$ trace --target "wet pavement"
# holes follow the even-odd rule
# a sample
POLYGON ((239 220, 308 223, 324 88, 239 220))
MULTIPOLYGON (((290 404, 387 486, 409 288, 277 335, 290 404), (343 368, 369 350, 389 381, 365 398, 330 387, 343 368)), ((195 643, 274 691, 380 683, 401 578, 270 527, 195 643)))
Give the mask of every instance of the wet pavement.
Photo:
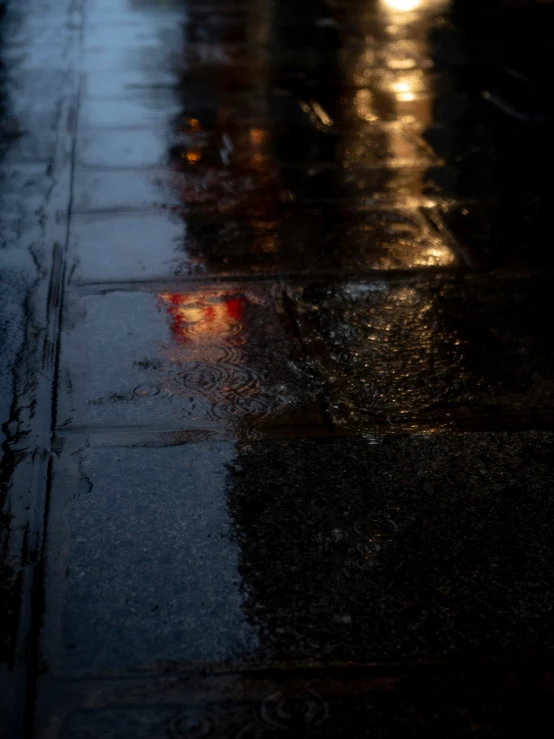
POLYGON ((0 585, 0 714, 8 739, 108 739, 326 737, 460 737, 551 736, 554 656, 554 358, 551 345, 553 123, 548 87, 554 61, 554 4, 441 0, 9 0, 0 3, 0 416, 3 444, 0 585))

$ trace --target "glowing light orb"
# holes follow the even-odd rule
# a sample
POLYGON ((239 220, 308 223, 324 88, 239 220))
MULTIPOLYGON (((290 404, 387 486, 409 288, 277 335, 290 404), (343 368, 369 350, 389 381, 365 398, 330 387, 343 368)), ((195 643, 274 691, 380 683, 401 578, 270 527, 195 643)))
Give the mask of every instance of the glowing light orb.
POLYGON ((411 11, 417 9, 421 4, 423 0, 383 0, 384 5, 388 8, 392 10, 401 11, 411 11))

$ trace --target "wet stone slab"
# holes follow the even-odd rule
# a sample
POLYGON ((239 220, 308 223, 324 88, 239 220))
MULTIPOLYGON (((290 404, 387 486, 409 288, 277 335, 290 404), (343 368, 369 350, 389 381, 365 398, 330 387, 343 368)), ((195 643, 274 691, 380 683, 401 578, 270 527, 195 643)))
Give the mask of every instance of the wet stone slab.
POLYGON ((95 14, 105 22, 117 22, 118 17, 129 22, 139 19, 148 20, 157 20, 165 18, 171 19, 174 15, 182 14, 183 3, 178 0, 168 0, 168 2, 160 3, 159 0, 137 0, 131 4, 127 0, 89 0, 89 8, 90 16, 94 22, 95 14))
MULTIPOLYGON (((370 30, 383 32, 383 18, 376 7, 350 3, 340 7, 340 3, 334 2, 332 6, 327 3, 309 2, 302 5, 286 4, 276 10, 272 24, 272 30, 275 35, 286 34, 296 46, 300 46, 325 38, 336 38, 339 33, 347 37, 362 37, 370 30)), ((249 40, 244 31, 252 7, 246 2, 241 9, 237 4, 205 4, 187 3, 188 30, 191 39, 201 41, 220 42, 231 39, 249 40)), ((404 38, 419 37, 446 25, 443 12, 449 9, 449 0, 422 4, 415 12, 406 12, 401 8, 385 7, 387 14, 386 21, 401 22, 404 38)))
POLYGON ((82 133, 78 136, 76 158, 77 163, 82 166, 108 168, 129 168, 154 167, 164 163, 167 156, 168 136, 164 130, 136 130, 124 131, 99 129, 82 133))
MULTIPOLYGON (((173 56, 176 52, 170 46, 166 47, 161 43, 154 41, 149 44, 125 46, 95 46, 84 49, 82 64, 84 73, 94 73, 115 70, 128 71, 141 70, 146 74, 155 73, 160 69, 166 69, 171 66, 173 56)), ((122 34, 127 30, 123 24, 122 34)))
POLYGON ((7 428, 3 426, 9 419, 14 406, 13 394, 15 370, 19 353, 24 343, 25 326, 29 316, 29 295, 37 279, 40 262, 44 257, 45 250, 42 244, 44 230, 42 221, 52 187, 52 179, 48 174, 45 166, 27 165, 16 167, 0 166, 0 389, 0 439, 4 442, 7 428))
MULTIPOLYGON (((429 148, 415 133, 394 128, 372 128, 357 125, 351 132, 318 132, 304 127, 298 129, 291 125, 269 130, 257 127, 235 127, 231 124, 217 132, 202 129, 198 120, 192 117, 177 119, 175 127, 144 129, 130 127, 124 131, 110 128, 86 129, 80 134, 77 144, 77 162, 82 166, 113 169, 151 167, 168 164, 169 171, 194 174, 196 170, 212 169, 216 175, 225 171, 234 176, 270 177, 277 167, 301 166, 309 171, 314 168, 331 166, 355 170, 376 169, 390 167, 394 169, 409 168, 427 169, 440 163, 429 148)), ((147 110, 140 120, 148 121, 147 110)))
POLYGON ((237 128, 246 124, 262 129, 276 129, 285 125, 294 125, 299 129, 312 127, 315 132, 346 133, 356 125, 367 132, 370 124, 401 128, 406 132, 424 130, 433 121, 435 125, 464 125, 470 115, 478 120, 489 121, 493 112, 492 106, 476 95, 470 98, 467 89, 458 81, 415 72, 406 73, 374 71, 366 80, 365 87, 354 88, 343 85, 317 84, 304 90, 292 83, 284 85, 266 84, 262 89, 249 91, 225 85, 209 84, 199 75, 168 74, 108 73, 97 72, 87 74, 86 95, 95 98, 96 105, 86 99, 82 119, 90 123, 95 117, 112 113, 112 123, 119 123, 114 114, 120 101, 123 121, 128 113, 129 103, 133 98, 148 103, 159 100, 159 112, 165 110, 170 115, 169 102, 179 100, 181 116, 198 119, 203 128, 217 128, 220 110, 225 109, 225 122, 237 128), (187 96, 179 95, 179 84, 186 83, 187 96), (114 97, 116 90, 122 98, 117 102, 114 97), (102 97, 111 98, 109 107, 102 97), (454 85, 454 91, 448 88, 447 83, 454 85))
POLYGON ((87 82, 87 90, 93 94, 97 92, 106 95, 106 99, 98 99, 94 97, 87 97, 79 109, 79 124, 82 129, 98 127, 131 128, 145 128, 165 125, 168 119, 180 113, 180 108, 175 101, 171 86, 153 86, 127 92, 129 99, 113 99, 108 96, 111 91, 117 89, 114 80, 109 84, 103 84, 102 78, 87 82))
POLYGON ((0 118, 0 156, 32 166, 45 161, 42 178, 0 174, 0 326, 1 412, 34 416, 19 445, 5 448, 21 461, 7 506, 14 540, 24 536, 23 562, 1 568, 7 641, 26 672, 26 734, 42 739, 259 739, 319 737, 550 737, 552 733, 554 501, 554 361, 551 357, 551 279, 528 276, 551 266, 548 237, 552 148, 549 94, 552 4, 429 0, 19 0, 0 0, 0 106, 10 118, 0 118), (21 295, 39 296, 49 283, 47 332, 27 332, 29 350, 41 353, 41 388, 55 375, 54 391, 10 402, 13 387, 30 386, 31 374, 13 375, 27 317, 21 295), (36 273, 55 242, 53 275, 36 273))
POLYGON ((66 540, 52 539, 49 581, 53 630, 45 643, 52 667, 72 672, 131 667, 163 660, 220 660, 251 649, 256 637, 242 611, 237 547, 232 541, 224 493, 227 465, 233 458, 233 446, 194 445, 182 448, 157 450, 150 454, 145 449, 84 451, 79 463, 68 457, 56 467, 56 530, 64 532, 66 540))
POLYGON ((0 254, 4 255, 7 251, 18 252, 21 259, 31 258, 25 252, 23 244, 28 245, 39 242, 42 230, 40 216, 47 202, 52 185, 52 180, 45 165, 25 164, 18 166, 8 166, 4 164, 0 169, 0 208, 2 215, 0 226, 0 254))
POLYGON ((554 634, 550 613, 554 597, 551 580, 554 538, 550 523, 554 501, 553 435, 527 432, 416 436, 376 439, 189 444, 167 448, 96 448, 78 437, 65 442, 64 452, 56 462, 51 507, 52 532, 48 545, 47 583, 50 592, 41 651, 53 674, 91 674, 181 663, 214 661, 241 666, 253 662, 312 660, 367 662, 447 657, 482 658, 553 654, 554 634))
POLYGON ((0 157, 10 164, 34 164, 38 162, 50 163, 56 154, 56 144, 58 116, 53 115, 44 117, 45 130, 40 134, 34 133, 28 130, 20 128, 16 118, 10 119, 9 125, 13 125, 14 135, 7 139, 0 141, 0 157))
MULTIPOLYGON (((118 102, 125 103, 133 100, 152 103, 157 97, 162 107, 167 110, 168 101, 173 99, 174 90, 177 80, 174 74, 167 70, 161 69, 155 72, 143 73, 136 71, 124 71, 118 70, 90 72, 83 76, 83 104, 85 108, 89 105, 88 101, 95 98, 99 105, 99 113, 102 112, 104 104, 108 102, 113 105, 117 106, 118 102)), ((90 112, 96 115, 96 111, 90 112)))
POLYGON ((105 739, 127 739, 130 732, 139 739, 176 739, 208 735, 218 739, 265 739, 295 735, 299 737, 365 739, 370 731, 378 735, 387 732, 401 739, 448 736, 455 725, 457 737, 501 737, 512 733, 524 735, 530 730, 535 737, 550 737, 553 728, 550 707, 552 676, 547 667, 511 665, 505 670, 481 664, 456 671, 424 667, 418 670, 387 673, 383 671, 312 670, 305 672, 244 672, 217 676, 171 677, 142 682, 135 680, 105 682, 99 691, 97 682, 78 686, 64 684, 66 703, 55 711, 39 738, 53 736, 68 739, 78 736, 101 736, 105 739))
POLYGON ((447 210, 458 201, 470 202, 473 207, 477 202, 513 201, 514 197, 523 197, 527 198, 535 196, 540 189, 535 178, 531 178, 529 169, 516 166, 496 166, 481 162, 463 163, 458 166, 447 165, 426 170, 419 183, 431 204, 438 203, 447 210))
POLYGON ((443 419, 550 410, 554 405, 553 364, 548 348, 551 333, 549 322, 550 287, 547 279, 532 279, 524 283, 514 279, 463 278, 446 280, 434 278, 417 282, 409 280, 370 283, 357 281, 339 285, 290 286, 291 309, 296 315, 304 346, 324 379, 332 417, 338 425, 350 428, 376 420, 443 419))
MULTIPOLYGON (((459 265, 458 258, 417 208, 404 209, 329 207, 324 209, 288 207, 283 204, 249 217, 215 214, 210 211, 139 214, 82 215, 74 217, 71 228, 71 245, 78 266, 72 278, 85 281, 144 279, 176 275, 250 275, 355 272, 366 271, 453 268, 459 265)), ((106 190, 82 188, 83 182, 106 182, 105 177, 90 172, 86 177, 79 176, 75 197, 78 205, 106 190)))
POLYGON ((489 267, 552 267, 554 263, 554 251, 548 235, 552 224, 552 217, 550 193, 545 191, 544 196, 528 197, 511 197, 507 194, 506 199, 487 204, 463 203, 441 208, 438 214, 439 218, 467 254, 474 264, 489 267))
POLYGON ((56 148, 59 143, 59 133, 63 107, 71 99, 71 95, 75 90, 76 74, 60 69, 49 69, 47 64, 38 63, 30 68, 18 69, 7 75, 0 74, 0 158, 7 164, 24 164, 29 167, 40 162, 51 163, 56 154, 56 148))
MULTIPOLYGON (((130 167, 128 171, 110 171, 101 166, 93 178, 102 185, 97 192, 81 194, 85 181, 92 178, 78 169, 78 210, 105 210, 170 206, 189 210, 210 207, 213 213, 235 215, 243 218, 270 217, 285 204, 327 207, 339 203, 357 207, 383 205, 406 207, 434 205, 438 199, 451 198, 458 191, 466 193, 465 172, 458 169, 430 167, 420 162, 397 162, 398 166, 350 167, 346 162, 265 166, 261 167, 189 166, 184 159, 198 157, 196 150, 184 154, 174 149, 156 163, 152 162, 142 170, 130 167), (165 168, 157 166, 164 161, 170 164, 165 168), (115 194, 110 200, 108 189, 115 194)), ((474 173, 477 186, 470 191, 473 197, 477 188, 487 194, 499 192, 494 173, 488 178, 493 181, 483 183, 483 171, 474 173)), ((119 167, 127 167, 120 159, 119 167)))
POLYGON ((322 423, 322 418, 318 395, 320 387, 306 363, 283 304, 281 291, 277 285, 229 285, 222 286, 204 285, 161 289, 159 293, 123 292, 87 296, 77 302, 80 310, 64 340, 60 414, 60 426, 139 424, 143 426, 164 424, 172 428, 215 428, 235 430, 260 425, 278 426, 294 423, 322 423))
POLYGON ((116 19, 110 20, 109 16, 86 24, 84 43, 84 50, 89 51, 104 51, 110 49, 148 49, 157 47, 178 49, 182 43, 182 30, 181 26, 174 17, 164 18, 162 14, 131 17, 127 23, 118 23, 116 19))
MULTIPOLYGON (((187 229, 181 218, 167 214, 127 214, 115 213, 104 215, 74 215, 71 225, 70 242, 75 265, 72 277, 74 281, 137 280, 195 271, 194 261, 187 249, 187 229)), ((83 189, 82 196, 88 195, 91 191, 83 189)), ((95 179, 96 175, 92 174, 86 180, 95 179)), ((83 202, 78 191, 78 202, 83 202)))
POLYGON ((360 168, 386 166, 424 166, 432 159, 424 143, 414 133, 396 128, 382 128, 359 123, 350 131, 317 130, 318 115, 326 120, 322 109, 311 110, 307 105, 307 124, 313 115, 314 120, 312 126, 276 125, 269 129, 258 126, 252 127, 229 124, 227 131, 213 132, 209 130, 189 134, 179 152, 184 164, 198 164, 217 167, 225 166, 258 169, 279 164, 304 164, 309 167, 324 164, 334 164, 360 168), (192 149, 198 154, 193 160, 187 155, 192 149))
MULTIPOLYGON (((172 187, 165 171, 156 169, 142 171, 126 170, 97 170, 80 167, 75 170, 74 181, 74 210, 76 214, 91 212, 114 212, 132 210, 140 211, 173 208, 180 205, 178 188, 172 187)), ((77 216, 77 224, 81 220, 77 216)))
POLYGON ((399 69, 414 68, 428 69, 435 66, 441 69, 457 68, 467 64, 478 66, 498 63, 502 58, 502 43, 495 39, 473 39, 464 45, 456 34, 450 34, 449 43, 441 46, 429 44, 424 32, 417 37, 402 38, 400 34, 392 35, 381 34, 369 35, 374 29, 368 29, 366 37, 348 36, 339 39, 336 32, 316 28, 311 38, 304 38, 302 43, 290 44, 290 36, 286 31, 249 43, 237 41, 189 43, 182 49, 177 62, 183 70, 193 74, 199 72, 217 77, 219 70, 225 75, 240 76, 254 84, 252 61, 260 73, 267 69, 272 78, 281 82, 299 77, 300 71, 309 84, 321 77, 327 72, 331 83, 346 81, 351 85, 365 86, 367 69, 393 68, 399 69))
POLYGON ((505 120, 506 115, 489 104, 489 116, 483 115, 473 118, 468 114, 454 125, 434 125, 426 129, 423 137, 437 157, 463 169, 492 167, 497 172, 507 193, 514 182, 526 172, 528 177, 536 181, 537 188, 544 190, 548 185, 548 180, 543 183, 541 175, 546 175, 551 168, 554 157, 554 146, 547 127, 538 127, 505 120))

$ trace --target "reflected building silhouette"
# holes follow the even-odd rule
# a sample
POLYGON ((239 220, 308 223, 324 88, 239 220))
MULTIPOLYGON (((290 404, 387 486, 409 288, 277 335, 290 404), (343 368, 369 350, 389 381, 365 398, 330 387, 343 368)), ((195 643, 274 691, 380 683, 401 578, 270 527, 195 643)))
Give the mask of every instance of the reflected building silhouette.
MULTIPOLYGON (((181 195, 188 248, 200 270, 236 277, 247 275, 318 274, 322 269, 337 275, 349 271, 450 266, 456 259, 450 247, 431 229, 419 207, 428 204, 422 184, 430 158, 419 135, 432 123, 432 101, 428 76, 432 65, 426 19, 413 12, 417 5, 393 0, 353 3, 333 17, 325 3, 313 0, 292 16, 289 3, 247 3, 243 11, 223 4, 229 12, 192 14, 188 25, 183 90, 205 90, 208 75, 212 98, 187 102, 187 114, 178 124, 186 139, 170 151, 174 182, 181 195)), ((299 411, 302 395, 292 388, 299 381, 287 368, 291 363, 300 375, 317 378, 304 400, 307 408, 320 405, 322 415, 343 429, 358 430, 362 424, 414 418, 434 402, 446 402, 458 392, 463 344, 456 327, 436 325, 442 315, 433 290, 381 286, 369 297, 346 283, 327 294, 320 290, 315 300, 301 290, 288 290, 288 318, 303 335, 299 347, 260 352, 259 340, 245 323, 251 311, 242 311, 241 371, 259 379, 254 383, 231 382, 229 392, 237 412, 229 421, 280 424, 292 405, 299 411), (436 374, 452 379, 439 397, 431 379, 436 374), (276 397, 261 404, 262 417, 253 413, 255 395, 276 397), (248 394, 247 413, 240 415, 241 392, 248 394)), ((185 323, 204 327, 203 353, 210 366, 193 370, 211 378, 216 369, 206 358, 210 342, 227 337, 213 333, 215 310, 230 311, 229 305, 255 305, 257 298, 236 285, 230 290, 196 289, 192 295, 161 295, 161 301, 170 316, 175 343, 182 346, 185 323), (192 310, 202 313, 196 324, 189 318, 192 310)), ((198 361, 189 345, 181 363, 198 361)), ((274 310, 283 311, 278 290, 274 310)), ((223 401, 218 388, 216 403, 223 401)))
MULTIPOLYGON (((290 3, 248 3, 245 11, 218 15, 215 30, 192 20, 187 30, 192 48, 182 80, 185 90, 205 89, 208 74, 212 98, 199 100, 183 122, 188 143, 170 151, 174 181, 180 189, 188 247, 201 267, 232 277, 247 275, 339 275, 349 271, 447 267, 457 259, 448 245, 427 230, 421 206, 433 206, 424 178, 435 155, 420 136, 433 124, 428 26, 416 13, 416 2, 393 0, 352 4, 333 15, 326 3, 313 0, 292 15, 290 3), (198 42, 200 31, 209 39, 198 42)), ((445 299, 430 282, 415 287, 381 281, 363 288, 345 279, 341 284, 286 287, 287 312, 283 314, 281 288, 267 298, 240 284, 159 296, 169 318, 174 342, 167 357, 179 364, 183 388, 202 393, 210 408, 208 415, 223 422, 236 438, 286 436, 308 418, 326 434, 362 434, 377 423, 415 420, 432 405, 456 399, 464 382, 464 339, 445 315, 445 299)), ((301 442, 304 451, 289 459, 286 442, 237 444, 236 462, 229 471, 228 503, 239 543, 245 614, 259 633, 260 656, 274 659, 317 656, 349 660, 388 641, 381 623, 367 623, 373 595, 367 584, 383 543, 396 536, 393 523, 366 497, 371 468, 350 487, 345 501, 344 477, 356 466, 348 455, 363 455, 366 441, 339 447, 336 442, 301 442), (287 484, 283 486, 282 467, 288 467, 287 484), (319 489, 325 490, 325 502, 316 500, 319 489)))
MULTIPOLYGON (((212 58, 221 52, 218 64, 190 64, 183 77, 183 87, 189 91, 201 88, 209 69, 212 99, 198 101, 199 115, 187 121, 199 147, 171 150, 175 181, 184 206, 189 249, 200 263, 223 272, 299 273, 327 270, 436 266, 452 261, 452 255, 437 245, 416 212, 366 210, 368 206, 418 193, 421 174, 414 167, 417 148, 398 128, 399 106, 408 104, 407 80, 398 81, 402 89, 398 96, 389 89, 379 90, 382 79, 373 59, 373 77, 368 80, 360 71, 377 48, 382 55, 395 40, 388 39, 383 16, 357 4, 336 24, 324 2, 305 3, 294 16, 297 25, 291 25, 288 4, 249 4, 244 24, 230 22, 209 39, 212 58), (358 32, 353 36, 348 29, 356 24, 358 32), (237 28, 248 29, 237 38, 237 28), (270 38, 266 32, 269 25, 274 31, 270 38)), ((199 34, 196 22, 188 27, 189 39, 199 34)))

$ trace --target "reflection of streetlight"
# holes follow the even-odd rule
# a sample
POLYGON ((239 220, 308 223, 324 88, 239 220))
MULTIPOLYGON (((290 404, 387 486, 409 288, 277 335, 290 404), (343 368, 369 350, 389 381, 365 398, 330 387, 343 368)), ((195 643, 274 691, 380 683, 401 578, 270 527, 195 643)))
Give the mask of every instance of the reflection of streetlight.
POLYGON ((421 4, 422 0, 382 0, 385 6, 391 10, 402 11, 411 11, 417 9, 421 4))
POLYGON ((410 102, 416 99, 411 85, 409 80, 405 79, 396 81, 392 84, 392 88, 398 100, 404 102, 410 102))

